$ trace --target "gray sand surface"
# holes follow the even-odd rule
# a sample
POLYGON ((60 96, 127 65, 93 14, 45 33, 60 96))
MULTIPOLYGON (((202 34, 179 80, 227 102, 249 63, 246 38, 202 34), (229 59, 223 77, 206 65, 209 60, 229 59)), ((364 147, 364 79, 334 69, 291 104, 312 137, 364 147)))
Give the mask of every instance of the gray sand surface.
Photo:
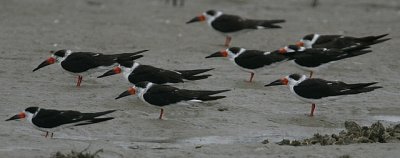
POLYGON ((351 120, 367 126, 380 119, 386 125, 400 123, 400 72, 399 68, 400 60, 400 0, 322 0, 317 8, 311 8, 311 0, 187 0, 184 7, 174 7, 161 0, 2 0, 0 4, 0 77, 1 89, 0 93, 1 107, 0 118, 4 120, 29 106, 39 106, 44 108, 71 109, 86 112, 114 109, 120 110, 109 115, 117 119, 98 124, 63 130, 55 133, 54 139, 47 139, 25 121, 0 122, 0 157, 46 157, 58 151, 82 150, 89 146, 89 152, 104 148, 103 157, 338 157, 344 155, 355 157, 400 157, 400 145, 395 143, 357 144, 338 146, 322 146, 318 145, 302 147, 280 146, 273 143, 284 139, 302 139, 317 133, 337 133, 343 129, 345 120, 351 120), (184 24, 191 18, 208 9, 220 9, 228 13, 262 19, 286 19, 282 29, 252 31, 233 38, 232 46, 271 51, 292 43, 308 33, 341 34, 359 36, 389 33, 392 40, 373 46, 372 53, 338 62, 323 71, 316 73, 316 77, 353 83, 378 81, 383 88, 370 93, 347 97, 324 105, 317 105, 315 117, 308 117, 310 105, 302 102, 290 94, 285 86, 264 88, 263 85, 291 73, 306 73, 289 63, 284 63, 273 69, 266 69, 261 73, 256 74, 254 83, 248 83, 249 73, 243 72, 227 60, 222 58, 203 59, 209 54, 221 50, 225 38, 213 31, 203 23, 184 24), (33 73, 33 69, 49 56, 49 50, 70 49, 74 51, 92 51, 110 53, 132 52, 143 49, 150 49, 139 62, 169 69, 216 68, 209 79, 174 85, 181 88, 196 89, 231 89, 222 100, 188 106, 178 105, 166 107, 165 120, 158 120, 159 108, 142 103, 136 96, 115 100, 116 96, 127 89, 129 85, 120 75, 99 79, 96 74, 91 77, 85 77, 81 88, 74 87, 76 78, 62 71, 58 65, 51 65, 33 73), (272 142, 265 145, 260 142, 266 139, 272 142), (226 107, 228 111, 217 111, 226 107))

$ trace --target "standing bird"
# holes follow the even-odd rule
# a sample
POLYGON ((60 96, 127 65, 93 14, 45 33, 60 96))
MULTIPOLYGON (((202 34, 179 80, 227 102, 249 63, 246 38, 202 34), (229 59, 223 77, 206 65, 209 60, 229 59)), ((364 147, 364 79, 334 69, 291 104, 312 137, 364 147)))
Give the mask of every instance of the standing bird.
POLYGON ((187 22, 187 24, 195 22, 203 21, 207 21, 207 22, 210 27, 226 36, 225 46, 228 47, 230 44, 231 39, 233 34, 237 34, 240 31, 251 29, 256 29, 277 28, 281 28, 281 26, 275 24, 285 22, 285 20, 260 20, 248 19, 235 15, 233 15, 225 14, 220 11, 213 10, 209 10, 194 18, 187 22))
POLYGON ((368 46, 363 46, 351 47, 343 49, 337 49, 315 48, 310 48, 308 49, 304 47, 300 47, 295 45, 290 45, 283 48, 279 49, 279 53, 284 55, 291 59, 296 66, 303 70, 310 72, 310 78, 312 77, 313 73, 319 71, 321 67, 325 67, 330 63, 343 59, 357 56, 372 52, 371 50, 363 50, 369 48, 368 46))
POLYGON ((74 76, 78 76, 77 87, 80 87, 83 77, 83 75, 88 75, 98 71, 102 71, 110 69, 117 65, 116 60, 118 58, 132 58, 138 59, 144 56, 138 54, 148 51, 149 50, 143 50, 133 53, 127 53, 107 55, 101 53, 83 52, 73 52, 70 50, 59 50, 51 54, 51 57, 41 63, 38 67, 33 70, 33 72, 43 67, 56 63, 60 64, 61 68, 74 76))
POLYGON ((250 82, 252 82, 255 73, 262 68, 267 67, 272 67, 287 60, 288 58, 284 55, 280 54, 278 51, 268 52, 257 50, 247 50, 243 48, 237 47, 232 47, 212 54, 206 57, 207 58, 220 57, 228 57, 230 61, 231 61, 242 70, 251 74, 249 81, 250 82))
POLYGON ((47 133, 45 135, 46 139, 50 132, 51 134, 51 139, 53 136, 53 132, 54 132, 63 128, 92 124, 107 121, 115 118, 112 117, 98 118, 97 117, 111 113, 117 110, 110 110, 102 112, 90 113, 82 113, 78 111, 70 111, 47 109, 36 107, 28 107, 22 112, 6 120, 7 121, 21 119, 26 118, 30 124, 32 124, 34 128, 47 133))
POLYGON ((197 75, 214 69, 206 69, 184 70, 178 70, 172 71, 159 68, 148 65, 142 65, 132 60, 117 60, 119 66, 118 66, 98 77, 99 78, 117 74, 122 73, 125 79, 130 83, 135 84, 143 81, 147 81, 158 84, 173 83, 181 83, 185 80, 198 80, 205 79, 212 76, 208 74, 202 75, 197 75))
MULTIPOLYGON (((133 95, 137 94, 140 99, 144 102, 148 104, 161 107, 169 105, 187 101, 192 102, 199 102, 215 100, 225 98, 225 96, 211 96, 213 95, 228 91, 230 90, 205 91, 207 90, 192 90, 180 89, 167 85, 160 85, 149 82, 141 82, 132 87, 131 87, 126 91, 120 94, 115 100, 126 96, 133 95)), ((162 107, 161 109, 159 119, 162 119, 164 111, 162 107)))
POLYGON ((378 82, 363 83, 349 84, 339 81, 329 81, 321 79, 315 78, 307 78, 305 75, 293 74, 290 75, 285 77, 277 80, 264 86, 288 85, 290 92, 296 96, 299 99, 305 102, 313 104, 312 105, 310 116, 314 116, 315 106, 317 103, 321 103, 338 99, 338 96, 347 95, 357 94, 362 93, 369 92, 382 87, 378 86, 369 87, 375 84, 378 82))
POLYGON ((340 49, 351 47, 354 47, 362 45, 364 46, 368 46, 383 42, 389 40, 390 40, 390 38, 380 39, 382 38, 388 35, 389 34, 384 34, 376 36, 356 37, 347 36, 339 35, 324 35, 314 34, 311 34, 304 36, 300 41, 295 44, 299 46, 307 48, 325 48, 329 49, 333 48, 340 49))

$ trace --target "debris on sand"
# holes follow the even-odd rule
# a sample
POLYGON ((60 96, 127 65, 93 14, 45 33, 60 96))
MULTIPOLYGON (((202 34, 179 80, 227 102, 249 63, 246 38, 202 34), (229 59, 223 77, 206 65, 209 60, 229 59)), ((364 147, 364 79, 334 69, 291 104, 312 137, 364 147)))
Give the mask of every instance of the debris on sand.
POLYGON ((93 153, 93 154, 89 152, 85 153, 84 152, 86 149, 84 151, 80 152, 79 152, 72 150, 71 153, 64 154, 60 152, 58 152, 50 157, 53 158, 99 158, 98 154, 99 152, 103 152, 103 149, 101 149, 93 153))
POLYGON ((268 144, 269 142, 269 140, 267 139, 264 140, 260 143, 264 144, 268 144))
POLYGON ((337 134, 327 135, 329 134, 322 135, 318 133, 314 134, 313 138, 308 138, 300 141, 296 140, 291 141, 287 139, 283 139, 281 142, 277 142, 278 145, 288 145, 295 146, 319 144, 322 145, 346 145, 356 143, 379 143, 396 142, 400 142, 400 124, 390 127, 385 128, 380 122, 373 123, 370 127, 364 126, 362 127, 353 121, 345 121, 345 130, 341 131, 337 136, 337 134))

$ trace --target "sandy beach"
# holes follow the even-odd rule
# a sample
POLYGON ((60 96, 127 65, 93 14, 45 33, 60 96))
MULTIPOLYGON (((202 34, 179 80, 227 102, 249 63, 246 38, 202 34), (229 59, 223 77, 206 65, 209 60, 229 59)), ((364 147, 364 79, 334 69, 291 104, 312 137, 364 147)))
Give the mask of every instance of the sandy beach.
POLYGON ((62 130, 54 133, 54 139, 45 138, 25 121, 0 121, 0 157, 48 157, 58 151, 67 152, 74 150, 80 151, 86 148, 92 152, 102 149, 101 157, 269 157, 337 157, 348 155, 353 158, 378 157, 397 158, 400 154, 400 145, 396 143, 379 143, 323 146, 317 145, 296 147, 290 146, 280 146, 274 143, 286 139, 304 139, 316 133, 328 134, 337 133, 344 129, 344 122, 349 120, 368 126, 379 120, 386 126, 400 124, 400 54, 399 50, 400 34, 400 0, 354 0, 350 1, 322 0, 316 8, 311 7, 311 1, 307 0, 200 0, 186 0, 184 6, 175 6, 163 0, 69 0, 9 0, 0 2, 0 60, 1 108, 0 117, 4 120, 30 106, 55 109, 91 112, 114 109, 119 110, 109 115, 116 119, 102 123, 62 130), (233 38, 231 46, 270 51, 295 42, 305 35, 310 33, 351 35, 356 36, 378 35, 388 33, 391 40, 371 47, 372 53, 336 62, 320 72, 316 73, 314 77, 353 83, 360 82, 377 82, 384 88, 368 93, 345 97, 336 101, 317 106, 315 116, 309 118, 310 105, 299 100, 290 93, 286 86, 264 87, 267 83, 293 73, 308 74, 289 63, 284 63, 272 69, 267 69, 255 75, 254 83, 245 82, 250 75, 234 66, 229 60, 221 58, 204 59, 209 55, 222 49, 225 37, 212 30, 204 23, 184 24, 190 19, 209 9, 215 9, 230 13, 258 19, 285 19, 281 29, 251 31, 233 38), (52 65, 33 72, 31 71, 50 55, 49 50, 69 49, 75 51, 90 51, 111 54, 149 49, 138 62, 171 70, 180 69, 213 68, 210 79, 174 84, 178 88, 212 90, 231 89, 224 99, 205 103, 197 103, 189 106, 177 105, 165 107, 165 120, 158 120, 159 108, 147 105, 134 96, 113 100, 130 86, 120 75, 97 79, 98 73, 85 78, 80 88, 75 87, 76 78, 65 72, 57 65, 52 65), (260 143, 266 139, 270 140, 268 144, 260 143))

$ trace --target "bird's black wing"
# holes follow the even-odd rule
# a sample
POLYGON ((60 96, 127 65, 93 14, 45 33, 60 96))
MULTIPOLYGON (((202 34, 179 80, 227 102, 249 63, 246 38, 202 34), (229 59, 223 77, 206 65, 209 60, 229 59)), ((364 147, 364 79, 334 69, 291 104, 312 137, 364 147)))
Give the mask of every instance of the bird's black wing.
POLYGON ((345 52, 338 50, 331 50, 327 49, 323 50, 324 49, 307 49, 307 50, 300 52, 293 53, 288 55, 289 56, 294 59, 295 63, 301 66, 308 67, 317 67, 323 64, 327 63, 341 59, 342 55, 346 55, 346 52, 345 52))
POLYGON ((320 45, 332 42, 333 41, 342 36, 340 35, 320 35, 318 39, 315 42, 313 46, 313 48, 326 48, 324 47, 314 47, 314 45, 320 45))
POLYGON ((343 95, 343 91, 347 89, 348 89, 348 87, 346 83, 338 81, 328 81, 321 79, 306 79, 306 80, 302 82, 295 86, 294 85, 294 90, 296 94, 302 97, 310 99, 318 99, 331 96, 343 95))
POLYGON ((235 58, 235 63, 244 68, 250 69, 254 69, 263 67, 265 65, 271 64, 271 62, 269 58, 264 54, 265 52, 254 50, 247 50, 247 51, 241 54, 235 58))
POLYGON ((139 82, 146 81, 152 82, 158 84, 170 83, 174 83, 183 82, 181 75, 176 72, 159 68, 154 67, 149 65, 141 65, 135 69, 128 78, 129 81, 134 84, 139 82))
POLYGON ((71 72, 78 73, 84 72, 90 69, 95 68, 99 66, 109 66, 115 63, 115 61, 111 58, 106 55, 100 54, 102 53, 81 52, 75 52, 68 56, 65 60, 61 62, 61 66, 66 70, 71 72))
POLYGON ((217 30, 221 32, 226 33, 235 32, 241 30, 245 28, 245 26, 244 21, 246 20, 238 16, 234 15, 223 14, 214 20, 211 24, 212 27, 217 30))
POLYGON ((163 106, 175 103, 182 101, 187 100, 187 99, 177 94, 181 90, 179 89, 171 86, 165 85, 153 85, 150 89, 149 88, 143 96, 143 97, 147 102, 153 105, 159 106, 163 106))
POLYGON ((63 111, 53 110, 41 109, 37 115, 32 119, 32 123, 39 127, 44 128, 52 128, 65 124, 73 123, 81 121, 85 118, 83 114, 77 111, 63 111))

